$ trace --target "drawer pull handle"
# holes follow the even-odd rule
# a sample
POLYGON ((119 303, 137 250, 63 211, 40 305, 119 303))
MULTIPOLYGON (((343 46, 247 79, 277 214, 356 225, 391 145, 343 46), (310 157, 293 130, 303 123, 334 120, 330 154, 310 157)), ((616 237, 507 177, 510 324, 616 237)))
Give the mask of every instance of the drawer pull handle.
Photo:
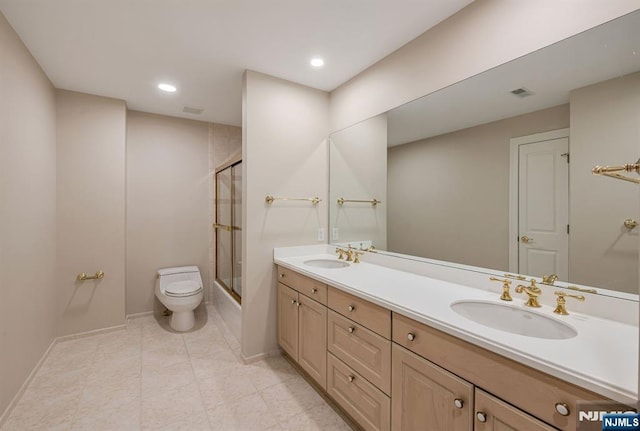
POLYGON ((316 289, 318 288, 312 288, 311 292, 313 293, 311 294, 316 294, 318 290, 316 289))
POLYGON ((355 310, 355 306, 353 305, 349 305, 348 307, 348 311, 352 312, 353 311, 355 310))
POLYGON ((349 333, 353 333, 355 330, 355 328, 353 327, 349 327, 348 330, 349 333))
POLYGON ((486 413, 482 412, 477 412, 476 415, 477 420, 480 422, 484 423, 487 421, 487 417, 486 413))
POLYGON ((414 341, 416 337, 416 335, 415 334, 410 332, 410 333, 407 334, 407 339, 410 341, 414 341))
POLYGON ((565 403, 556 403, 555 406, 556 411, 561 415, 564 416, 569 416, 570 414, 570 410, 567 404, 565 403))
POLYGON ((353 382, 355 380, 355 376, 353 375, 349 375, 348 377, 348 381, 351 382, 353 382))
POLYGON ((294 299, 292 299, 291 302, 291 304, 295 304, 298 302, 294 299))
POLYGON ((455 399, 454 402, 454 406, 459 409, 462 409, 464 405, 464 401, 461 399, 455 399))

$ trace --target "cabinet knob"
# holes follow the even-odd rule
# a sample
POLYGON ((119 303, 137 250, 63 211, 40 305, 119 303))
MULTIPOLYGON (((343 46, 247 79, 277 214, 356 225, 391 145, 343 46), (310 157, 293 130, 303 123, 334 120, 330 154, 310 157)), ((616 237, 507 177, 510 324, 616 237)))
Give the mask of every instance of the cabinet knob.
POLYGON ((355 329, 354 327, 349 327, 348 330, 349 333, 353 333, 355 329))
POLYGON ((296 307, 300 307, 302 304, 302 303, 298 301, 296 305, 298 306, 296 307))
POLYGON ((416 336, 415 334, 410 332, 410 333, 407 334, 407 339, 410 341, 415 341, 413 340, 417 337, 416 336))
POLYGON ((312 288, 311 292, 313 293, 311 294, 316 294, 317 292, 317 288, 312 288))
POLYGON ((291 304, 295 304, 298 302, 294 299, 292 299, 291 302, 291 304))
POLYGON ((482 412, 477 412, 476 415, 477 420, 480 422, 484 423, 487 421, 487 417, 486 413, 482 412))
POLYGON ((353 305, 349 305, 348 307, 348 311, 352 312, 353 311, 355 310, 355 306, 353 305))
POLYGON ((284 272, 283 274, 282 272, 279 276, 281 277, 279 278, 284 278, 285 276, 284 272))
POLYGON ((570 414, 570 410, 567 404, 565 403, 556 403, 555 406, 556 411, 561 415, 564 416, 569 416, 570 414))
POLYGON ((351 382, 353 382, 355 378, 355 376, 353 375, 349 375, 348 377, 348 381, 351 382))
POLYGON ((462 409, 464 405, 464 401, 461 399, 455 399, 454 402, 454 406, 459 409, 462 409))

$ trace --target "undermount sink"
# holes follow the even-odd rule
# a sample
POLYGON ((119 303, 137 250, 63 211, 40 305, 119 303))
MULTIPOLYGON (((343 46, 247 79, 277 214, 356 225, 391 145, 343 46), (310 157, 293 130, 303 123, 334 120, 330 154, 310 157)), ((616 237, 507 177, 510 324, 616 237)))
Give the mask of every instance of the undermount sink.
POLYGON ((310 259, 312 260, 307 260, 303 262, 305 265, 318 268, 331 269, 336 269, 348 267, 350 265, 346 262, 337 260, 329 259, 310 259))
POLYGON ((568 339, 577 336, 577 331, 569 325, 553 318, 515 306, 490 302, 466 300, 452 303, 450 308, 458 314, 479 324, 510 333, 537 338, 550 339, 568 339))

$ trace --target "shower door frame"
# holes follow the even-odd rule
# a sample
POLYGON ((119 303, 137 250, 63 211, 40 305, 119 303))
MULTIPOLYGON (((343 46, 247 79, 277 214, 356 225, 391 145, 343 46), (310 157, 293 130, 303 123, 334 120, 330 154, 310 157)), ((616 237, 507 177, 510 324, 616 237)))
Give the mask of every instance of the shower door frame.
MULTIPOLYGON (((215 198, 214 207, 215 211, 213 228, 215 232, 215 280, 236 301, 241 305, 242 299, 241 295, 236 292, 233 287, 236 281, 235 255, 236 243, 234 239, 234 232, 242 230, 241 226, 237 226, 233 224, 235 217, 235 207, 234 203, 235 195, 235 184, 232 174, 230 184, 230 225, 223 225, 218 223, 218 216, 219 204, 218 206, 219 193, 217 177, 219 173, 227 169, 232 169, 243 162, 242 157, 240 156, 221 165, 215 169, 214 181, 215 191, 215 198), (218 243, 219 237, 217 231, 222 230, 230 232, 231 236, 230 252, 231 260, 231 275, 232 285, 228 286, 219 276, 218 253, 218 243)), ((233 174, 233 170, 230 172, 233 174)))

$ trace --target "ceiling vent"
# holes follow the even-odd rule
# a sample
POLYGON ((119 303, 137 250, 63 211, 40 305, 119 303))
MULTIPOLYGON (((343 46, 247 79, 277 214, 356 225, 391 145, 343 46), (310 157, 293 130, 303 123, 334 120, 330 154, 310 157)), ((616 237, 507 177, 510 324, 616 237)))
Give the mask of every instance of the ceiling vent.
POLYGON ((523 87, 521 87, 511 91, 512 94, 514 95, 522 98, 530 96, 534 94, 534 93, 527 89, 523 87))
POLYGON ((183 108, 183 112, 186 113, 197 115, 201 115, 204 110, 204 108, 198 108, 194 107, 184 106, 183 108))

